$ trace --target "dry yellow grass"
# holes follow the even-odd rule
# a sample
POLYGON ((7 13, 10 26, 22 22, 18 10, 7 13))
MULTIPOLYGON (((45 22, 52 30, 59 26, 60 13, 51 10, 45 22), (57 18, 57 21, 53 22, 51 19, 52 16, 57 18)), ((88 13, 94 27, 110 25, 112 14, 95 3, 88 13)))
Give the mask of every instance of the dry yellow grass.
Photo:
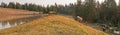
POLYGON ((103 32, 92 28, 88 26, 86 26, 82 24, 81 24, 78 22, 72 19, 62 16, 56 15, 52 15, 54 16, 49 16, 36 20, 25 24, 10 28, 6 29, 0 31, 0 35, 109 35, 103 32))
POLYGON ((12 20, 13 19, 23 18, 33 16, 35 15, 28 15, 31 14, 36 14, 34 13, 38 14, 38 12, 35 12, 23 10, 14 9, 8 8, 0 8, 0 21, 12 20))

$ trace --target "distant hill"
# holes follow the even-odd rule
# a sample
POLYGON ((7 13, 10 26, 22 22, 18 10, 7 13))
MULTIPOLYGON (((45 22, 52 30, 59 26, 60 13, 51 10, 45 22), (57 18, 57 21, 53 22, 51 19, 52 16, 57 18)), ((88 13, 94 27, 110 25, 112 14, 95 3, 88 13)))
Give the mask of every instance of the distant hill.
POLYGON ((4 21, 14 19, 23 18, 33 16, 32 14, 38 14, 38 12, 29 11, 23 10, 14 9, 8 8, 0 8, 0 21, 4 21))
POLYGON ((72 19, 62 16, 56 15, 52 15, 54 16, 49 16, 36 20, 33 21, 25 24, 10 28, 6 29, 0 31, 0 34, 5 35, 109 35, 103 32, 92 28, 88 26, 82 24, 72 19))

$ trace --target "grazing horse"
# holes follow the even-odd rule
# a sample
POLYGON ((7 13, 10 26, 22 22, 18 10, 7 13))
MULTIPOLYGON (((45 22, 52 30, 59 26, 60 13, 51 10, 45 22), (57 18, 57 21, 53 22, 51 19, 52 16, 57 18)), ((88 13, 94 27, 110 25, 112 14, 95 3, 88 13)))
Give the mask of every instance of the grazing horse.
POLYGON ((53 15, 54 14, 58 14, 54 11, 49 11, 49 13, 47 14, 53 15))
POLYGON ((77 21, 82 22, 83 20, 83 18, 79 16, 75 17, 77 18, 77 21))

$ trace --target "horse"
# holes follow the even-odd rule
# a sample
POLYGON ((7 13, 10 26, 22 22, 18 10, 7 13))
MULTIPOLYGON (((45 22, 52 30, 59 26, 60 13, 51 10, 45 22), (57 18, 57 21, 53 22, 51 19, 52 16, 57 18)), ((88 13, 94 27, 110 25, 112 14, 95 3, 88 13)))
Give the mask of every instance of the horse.
POLYGON ((83 20, 83 18, 79 16, 75 17, 77 18, 77 21, 82 22, 83 20))

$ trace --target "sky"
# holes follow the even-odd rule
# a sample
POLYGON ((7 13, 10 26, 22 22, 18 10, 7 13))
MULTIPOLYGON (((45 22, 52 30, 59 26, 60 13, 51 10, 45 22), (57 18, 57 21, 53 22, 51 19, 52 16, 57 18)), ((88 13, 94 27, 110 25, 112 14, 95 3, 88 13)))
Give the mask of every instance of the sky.
MULTIPOLYGON (((22 4, 27 3, 31 3, 41 5, 47 6, 48 5, 54 5, 55 3, 63 5, 65 4, 74 3, 78 1, 76 0, 0 0, 0 3, 3 2, 7 3, 12 2, 18 2, 22 4)), ((100 3, 104 1, 105 0, 98 0, 100 3)), ((116 0, 118 6, 118 1, 120 0, 116 0)), ((85 0, 83 0, 83 1, 84 1, 85 0)))
MULTIPOLYGON (((119 1, 120 0, 115 0, 118 6, 119 1)), ((105 1, 103 0, 96 0, 99 1, 101 3, 105 1)), ((81 0, 83 1, 85 0, 81 0)))
POLYGON ((74 3, 78 1, 76 0, 0 0, 0 3, 3 2, 7 3, 12 2, 18 2, 22 4, 27 3, 31 3, 41 5, 45 5, 45 6, 49 4, 50 5, 54 5, 55 3, 64 5, 65 4, 74 3))

